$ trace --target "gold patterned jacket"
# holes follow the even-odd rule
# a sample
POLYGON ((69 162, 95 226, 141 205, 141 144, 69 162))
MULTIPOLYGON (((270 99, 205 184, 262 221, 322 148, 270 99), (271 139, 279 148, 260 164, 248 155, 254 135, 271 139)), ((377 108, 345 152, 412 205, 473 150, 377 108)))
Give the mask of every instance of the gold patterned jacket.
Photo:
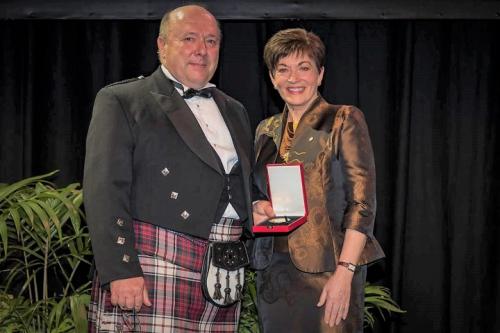
MULTIPOLYGON (((287 235, 291 259, 297 268, 306 272, 315 272, 334 271, 341 252, 346 228, 354 229, 367 235, 367 241, 358 263, 367 264, 385 256, 373 233, 376 205, 374 158, 367 126, 362 112, 354 106, 328 104, 322 97, 318 97, 302 117, 295 131, 287 161, 303 163, 305 184, 309 211, 307 222, 287 235)), ((276 161, 283 131, 288 115, 286 106, 284 112, 263 120, 256 130, 255 146, 256 160, 255 172, 256 184, 263 193, 267 192, 265 169, 265 165, 276 161)), ((253 248, 253 266, 257 269, 264 269, 271 260, 273 245, 273 237, 265 236, 257 236, 253 248)))

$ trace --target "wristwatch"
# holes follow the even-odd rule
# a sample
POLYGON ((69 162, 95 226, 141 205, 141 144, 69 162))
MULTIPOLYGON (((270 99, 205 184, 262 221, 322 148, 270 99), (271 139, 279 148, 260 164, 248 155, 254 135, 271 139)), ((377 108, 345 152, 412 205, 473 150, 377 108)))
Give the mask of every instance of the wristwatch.
POLYGON ((338 264, 339 265, 344 267, 348 269, 349 271, 354 272, 356 271, 357 266, 352 263, 349 262, 339 261, 338 264))

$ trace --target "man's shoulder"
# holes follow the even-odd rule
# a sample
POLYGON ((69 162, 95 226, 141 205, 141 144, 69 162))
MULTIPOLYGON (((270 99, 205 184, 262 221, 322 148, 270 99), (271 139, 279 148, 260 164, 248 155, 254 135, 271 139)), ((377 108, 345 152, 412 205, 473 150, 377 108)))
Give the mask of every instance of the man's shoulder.
POLYGON ((241 109, 245 109, 242 103, 236 99, 230 96, 218 88, 215 88, 218 93, 225 99, 227 103, 230 103, 230 105, 235 106, 241 109))
POLYGON ((123 80, 106 85, 103 89, 114 89, 112 90, 121 89, 126 89, 130 87, 135 87, 138 85, 136 84, 141 84, 145 81, 146 77, 142 75, 136 77, 123 80))
POLYGON ((103 98, 108 98, 112 96, 119 99, 123 101, 131 101, 141 97, 145 95, 148 90, 148 86, 147 82, 149 77, 145 77, 141 75, 136 77, 123 80, 109 84, 104 87, 100 89, 96 97, 96 100, 100 100, 103 98))

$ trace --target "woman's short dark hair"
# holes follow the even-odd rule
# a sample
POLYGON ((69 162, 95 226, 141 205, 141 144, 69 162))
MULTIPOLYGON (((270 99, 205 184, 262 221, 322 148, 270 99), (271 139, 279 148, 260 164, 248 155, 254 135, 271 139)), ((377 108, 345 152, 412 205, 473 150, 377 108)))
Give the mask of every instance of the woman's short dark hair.
POLYGON ((324 66, 325 54, 325 45, 317 35, 302 28, 293 28, 279 31, 270 38, 266 44, 264 50, 264 60, 268 69, 273 76, 279 60, 293 54, 307 54, 315 63, 319 71, 324 66))

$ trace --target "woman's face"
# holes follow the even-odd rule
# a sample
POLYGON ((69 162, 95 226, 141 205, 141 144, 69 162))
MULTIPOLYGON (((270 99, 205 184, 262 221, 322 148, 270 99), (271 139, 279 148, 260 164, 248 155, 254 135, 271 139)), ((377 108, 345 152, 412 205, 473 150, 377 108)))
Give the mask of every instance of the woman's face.
POLYGON ((303 113, 310 103, 317 95, 317 90, 321 83, 323 76, 324 68, 318 69, 312 59, 306 54, 300 54, 296 53, 280 59, 276 67, 274 74, 270 73, 271 80, 274 86, 278 91, 283 100, 287 103, 288 107, 292 110, 296 110, 303 113))

